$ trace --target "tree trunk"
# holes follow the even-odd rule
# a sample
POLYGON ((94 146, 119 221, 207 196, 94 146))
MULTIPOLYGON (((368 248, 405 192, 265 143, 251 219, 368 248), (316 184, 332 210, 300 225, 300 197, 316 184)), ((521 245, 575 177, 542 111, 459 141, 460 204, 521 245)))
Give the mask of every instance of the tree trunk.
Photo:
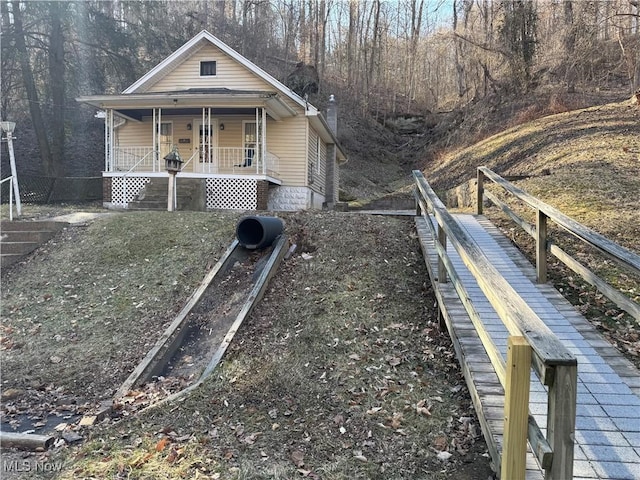
MULTIPOLYGON (((457 36, 454 41, 455 43, 455 51, 454 53, 457 84, 459 98, 463 97, 466 91, 464 66, 463 68, 461 61, 462 39, 461 41, 457 36)), ((457 9, 458 5, 456 0, 454 0, 453 9, 453 30, 454 36, 457 32, 458 22, 457 9)))
POLYGON ((15 37, 15 45, 19 59, 23 80, 29 103, 29 107, 31 119, 37 140, 44 174, 50 176, 55 176, 55 166, 52 157, 44 121, 40 107, 39 99, 26 45, 22 18, 21 5, 22 2, 13 0, 12 7, 14 19, 15 37))
POLYGON ((349 5, 349 25, 347 42, 347 78, 349 86, 353 86, 355 75, 355 62, 356 38, 356 33, 358 13, 358 4, 357 0, 350 0, 349 5))
POLYGON ((576 79, 575 62, 574 58, 575 54, 575 50, 576 34, 574 26, 574 18, 572 0, 564 0, 564 22, 565 32, 563 41, 564 45, 565 53, 566 70, 565 79, 568 93, 575 93, 575 83, 576 79))
POLYGON ((61 20, 66 4, 62 2, 50 2, 49 7, 51 26, 49 53, 49 68, 52 104, 51 141, 51 151, 54 176, 62 176, 64 172, 65 120, 65 70, 64 47, 64 37, 61 20))

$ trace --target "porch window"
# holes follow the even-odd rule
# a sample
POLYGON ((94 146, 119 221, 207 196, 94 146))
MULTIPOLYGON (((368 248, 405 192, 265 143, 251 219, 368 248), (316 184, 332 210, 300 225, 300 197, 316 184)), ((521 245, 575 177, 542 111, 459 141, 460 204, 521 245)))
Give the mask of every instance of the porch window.
POLYGON ((244 161, 243 166, 247 167, 252 166, 253 160, 255 156, 256 151, 257 139, 257 126, 255 122, 244 122, 244 136, 243 134, 244 142, 243 146, 244 152, 244 161))
POLYGON ((216 74, 217 66, 217 62, 215 61, 201 61, 200 64, 200 76, 215 76, 216 74))
POLYGON ((313 185, 314 178, 320 171, 320 140, 318 136, 315 131, 311 130, 309 139, 307 156, 308 154, 308 183, 313 185))
POLYGON ((200 125, 199 128, 199 161, 202 163, 210 163, 213 161, 212 148, 213 142, 213 138, 215 127, 206 125, 200 125))
POLYGON ((321 141, 318 135, 315 139, 316 159, 316 163, 315 167, 316 167, 315 173, 319 175, 320 174, 321 164, 321 141))
POLYGON ((162 159, 166 155, 172 150, 173 146, 173 122, 162 122, 159 127, 159 136, 160 156, 162 159))

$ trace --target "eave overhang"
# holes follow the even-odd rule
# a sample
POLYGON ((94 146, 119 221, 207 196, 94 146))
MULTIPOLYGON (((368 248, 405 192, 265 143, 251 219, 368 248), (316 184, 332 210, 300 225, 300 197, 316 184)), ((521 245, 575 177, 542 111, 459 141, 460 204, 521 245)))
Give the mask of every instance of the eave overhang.
POLYGON ((237 91, 217 89, 216 91, 189 91, 135 94, 103 95, 83 96, 76 98, 78 102, 84 103, 100 109, 113 109, 121 115, 136 121, 140 121, 145 112, 155 108, 162 108, 168 115, 174 109, 176 115, 189 109, 200 109, 204 107, 229 110, 261 107, 265 108, 270 117, 277 121, 286 118, 296 116, 298 112, 290 106, 275 92, 257 91, 237 91))

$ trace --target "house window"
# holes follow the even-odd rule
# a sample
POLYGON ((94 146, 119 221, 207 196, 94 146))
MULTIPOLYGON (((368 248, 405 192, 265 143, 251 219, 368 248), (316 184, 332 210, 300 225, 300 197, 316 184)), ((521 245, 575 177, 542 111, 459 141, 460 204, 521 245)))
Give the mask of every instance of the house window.
POLYGON ((217 61, 201 61, 200 64, 200 76, 215 76, 216 74, 217 61))
POLYGON ((207 125, 199 125, 199 135, 198 139, 199 151, 199 161, 202 163, 211 163, 214 157, 213 156, 215 152, 213 151, 215 127, 207 125))
POLYGON ((315 131, 311 130, 310 135, 308 146, 308 183, 313 184, 315 175, 318 175, 320 167, 320 140, 318 136, 315 131))
POLYGON ((160 157, 162 158, 172 151, 173 145, 173 126, 172 122, 162 122, 159 126, 159 137, 160 157))
POLYGON ((315 173, 319 175, 320 173, 321 161, 322 157, 321 152, 321 142, 320 138, 316 135, 316 171, 315 173))
POLYGON ((252 166, 255 157, 257 144, 257 126, 255 122, 247 122, 243 122, 244 128, 244 138, 243 142, 244 156, 244 160, 242 166, 247 167, 252 166))

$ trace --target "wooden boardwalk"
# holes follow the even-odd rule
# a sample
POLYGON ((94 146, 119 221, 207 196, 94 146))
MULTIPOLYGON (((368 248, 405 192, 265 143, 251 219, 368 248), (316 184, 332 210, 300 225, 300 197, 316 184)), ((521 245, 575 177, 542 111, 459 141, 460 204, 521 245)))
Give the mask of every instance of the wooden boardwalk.
MULTIPOLYGON (((467 215, 454 215, 455 219, 482 250, 504 277, 578 360, 578 381, 573 479, 577 480, 600 479, 640 480, 640 372, 603 338, 590 323, 549 284, 536 284, 536 270, 517 248, 490 222, 483 216, 467 215)), ((450 333, 494 461, 497 457, 496 452, 502 450, 504 391, 466 311, 452 283, 437 283, 438 259, 431 234, 424 217, 416 217, 417 230, 433 286, 450 333)), ((448 245, 448 253, 487 329, 506 361, 508 332, 502 322, 453 247, 448 245)), ((536 375, 532 374, 530 390, 530 412, 542 429, 546 430, 547 394, 536 375)), ((543 479, 544 473, 533 454, 528 453, 526 480, 543 479)))

